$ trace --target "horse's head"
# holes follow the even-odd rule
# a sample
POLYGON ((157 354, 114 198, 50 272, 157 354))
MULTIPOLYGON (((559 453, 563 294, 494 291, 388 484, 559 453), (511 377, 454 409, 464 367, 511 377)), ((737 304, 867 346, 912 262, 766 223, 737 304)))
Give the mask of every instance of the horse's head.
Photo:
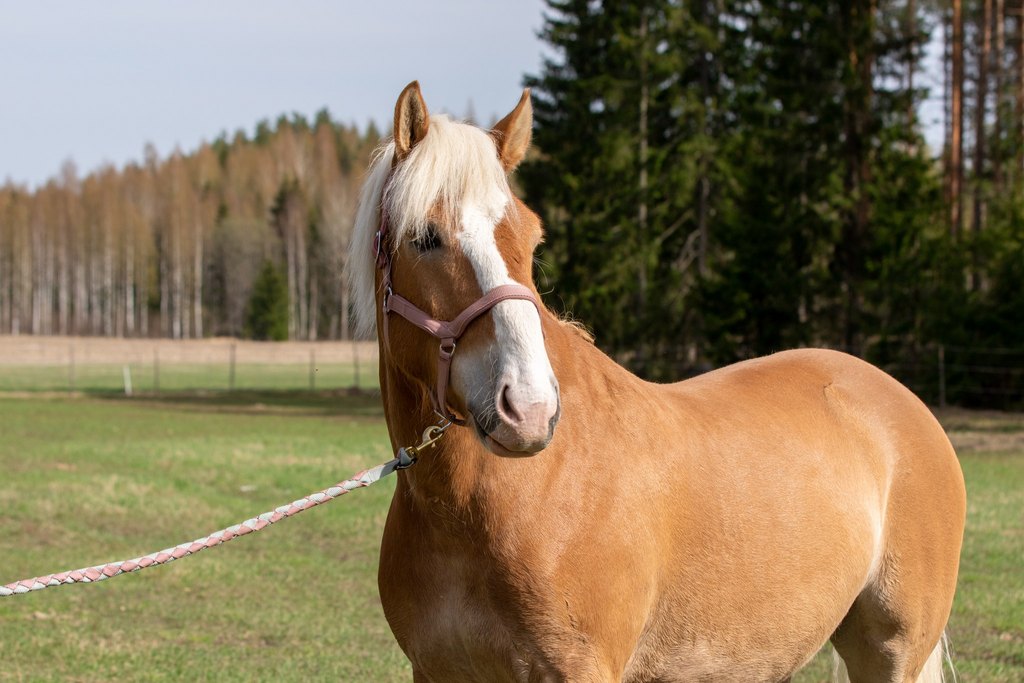
POLYGON ((515 298, 502 300, 468 324, 456 341, 447 388, 440 388, 440 410, 452 409, 474 425, 485 446, 499 455, 534 453, 548 445, 559 417, 559 390, 545 348, 539 305, 522 296, 538 298, 532 282, 532 256, 542 234, 539 218, 511 194, 507 176, 522 160, 530 141, 533 114, 527 91, 515 109, 489 132, 439 116, 429 116, 417 82, 403 90, 395 108, 394 137, 378 153, 362 194, 350 266, 364 324, 376 323, 378 334, 385 342, 381 361, 437 397, 438 375, 446 372, 439 360, 439 340, 424 330, 436 321, 451 321, 497 288, 519 291, 515 298), (434 321, 420 328, 394 313, 384 313, 384 300, 393 293, 434 321), (373 264, 377 230, 384 255, 373 264), (529 291, 501 286, 523 284, 529 291))

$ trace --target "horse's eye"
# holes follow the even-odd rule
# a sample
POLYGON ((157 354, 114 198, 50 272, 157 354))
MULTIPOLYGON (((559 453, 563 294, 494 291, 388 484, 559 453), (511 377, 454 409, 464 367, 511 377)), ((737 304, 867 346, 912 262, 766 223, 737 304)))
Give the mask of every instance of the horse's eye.
POLYGON ((424 234, 413 241, 414 248, 420 253, 425 253, 441 247, 442 245, 441 239, 436 225, 430 222, 424 234))

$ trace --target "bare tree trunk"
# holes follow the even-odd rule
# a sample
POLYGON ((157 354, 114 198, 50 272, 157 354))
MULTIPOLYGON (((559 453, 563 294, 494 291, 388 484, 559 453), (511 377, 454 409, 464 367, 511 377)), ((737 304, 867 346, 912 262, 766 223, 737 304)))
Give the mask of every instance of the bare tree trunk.
POLYGON ((5 256, 6 249, 0 251, 0 333, 9 328, 9 313, 10 285, 9 281, 10 267, 9 259, 5 256))
POLYGON ((60 237, 55 233, 56 225, 49 225, 46 230, 49 238, 46 242, 44 316, 43 326, 46 334, 52 335, 55 329, 54 322, 55 305, 54 296, 56 288, 56 241, 60 237))
MULTIPOLYGON (((986 110, 988 101, 989 59, 991 51, 992 0, 983 0, 980 24, 982 35, 982 46, 978 58, 978 67, 976 89, 974 166, 973 171, 974 179, 972 232, 975 238, 979 236, 982 229, 985 204, 984 182, 986 174, 985 169, 986 110)), ((973 264, 971 278, 972 291, 980 288, 980 255, 976 246, 972 249, 973 255, 973 264)))
POLYGON ((289 313, 288 330, 289 339, 298 339, 298 323, 296 314, 297 296, 297 274, 294 238, 292 232, 286 224, 285 243, 287 267, 287 273, 288 295, 289 299, 288 306, 289 313))
POLYGON ((4 329, 8 329, 8 323, 7 312, 8 314, 9 286, 8 279, 10 271, 10 264, 9 262, 11 249, 5 238, 5 229, 9 229, 3 220, 4 216, 0 215, 0 335, 4 329))
MULTIPOLYGON (((103 334, 108 337, 114 335, 114 327, 113 323, 114 315, 113 276, 113 228, 109 220, 104 223, 103 248, 103 291, 102 295, 103 313, 103 334)), ((114 207, 107 207, 107 211, 113 211, 114 207)))
MULTIPOLYGON (((702 151, 698 163, 698 177, 696 185, 696 228, 698 232, 698 272, 701 277, 707 276, 708 271, 707 256, 709 237, 708 231, 710 184, 707 154, 702 151)), ((706 142, 711 137, 709 104, 711 100, 711 77, 708 51, 703 50, 700 60, 699 80, 703 109, 702 132, 706 142)), ((701 0, 700 4, 701 22, 709 29, 712 15, 707 0, 701 0)))
POLYGON ((1005 58, 1006 45, 1005 34, 1005 0, 995 0, 994 12, 996 47, 993 57, 992 64, 995 88, 995 99, 992 162, 993 166, 993 185, 997 196, 1001 193, 1003 182, 1003 176, 1002 157, 1004 152, 1003 135, 1003 118, 1005 98, 1005 90, 1003 62, 1005 58))
POLYGON ((160 315, 161 327, 159 333, 160 337, 167 337, 171 335, 170 273, 169 260, 169 250, 166 238, 161 246, 159 259, 160 269, 160 315))
POLYGON ((307 339, 314 341, 318 339, 319 311, 319 285, 318 280, 315 275, 315 269, 313 269, 309 282, 309 302, 308 315, 309 321, 307 339))
POLYGON ((340 338, 346 340, 352 339, 350 312, 350 295, 347 277, 342 277, 341 282, 339 296, 340 303, 339 307, 340 311, 340 338))
POLYGON ((908 106, 907 119, 911 124, 915 120, 917 103, 914 91, 914 78, 916 69, 917 27, 916 4, 915 0, 907 0, 907 29, 910 40, 908 44, 907 59, 907 78, 908 106))
POLYGON ((301 338, 305 337, 308 326, 308 285, 309 273, 304 228, 297 224, 295 234, 296 265, 298 304, 298 318, 297 331, 301 338))
MULTIPOLYGON (((940 4, 943 47, 943 133, 944 140, 943 149, 943 191, 947 206, 952 207, 952 182, 953 172, 952 159, 953 135, 952 95, 953 91, 952 66, 952 18, 946 7, 940 4)), ((949 228, 953 233, 952 211, 950 207, 950 215, 946 218, 950 221, 949 228)))
POLYGON ((952 0, 953 13, 952 20, 952 51, 951 128, 950 169, 950 231, 956 238, 962 234, 963 222, 963 200, 962 196, 963 176, 963 132, 964 58, 963 54, 964 28, 962 0, 952 0))
MULTIPOLYGON (((642 8, 640 16, 639 38, 640 60, 640 83, 638 137, 638 170, 637 241, 639 260, 637 278, 637 314, 642 319, 646 317, 648 280, 648 256, 647 252, 648 218, 648 159, 649 155, 648 128, 649 92, 647 55, 648 29, 648 17, 646 8, 642 8)), ((642 340, 638 340, 636 352, 638 370, 644 371, 647 361, 645 345, 642 340)))
POLYGON ((172 337, 176 339, 183 339, 183 324, 184 276, 181 255, 181 246, 180 223, 176 220, 173 226, 172 245, 172 261, 171 265, 172 271, 171 311, 172 337))
MULTIPOLYGON (((58 277, 58 333, 62 335, 69 335, 70 311, 70 269, 68 256, 69 246, 68 241, 70 234, 70 227, 65 223, 61 232, 57 259, 58 277)), ((72 201, 67 196, 64 201, 72 201)))
POLYGON ((42 298, 43 290, 41 281, 43 274, 43 259, 44 255, 42 242, 43 236, 43 227, 37 223, 32 226, 31 235, 31 249, 29 262, 31 269, 31 306, 30 333, 34 335, 42 334, 42 298))
POLYGON ((89 256, 90 323, 90 334, 97 335, 102 334, 102 308, 101 303, 102 271, 102 264, 101 255, 97 253, 96 246, 97 239, 95 234, 96 228, 94 224, 93 229, 93 238, 89 256))
POLYGON ((135 297, 136 293, 135 274, 135 232, 132 226, 125 230, 124 267, 124 326, 125 334, 130 337, 135 336, 135 297))
POLYGON ((23 281, 24 277, 23 273, 25 260, 23 250, 16 240, 12 253, 15 255, 12 260, 11 305, 11 318, 10 333, 13 335, 20 335, 23 281))
POLYGON ((1017 62, 1016 103, 1015 109, 1016 127, 1015 143, 1017 150, 1016 160, 1017 172, 1017 178, 1020 193, 1024 194, 1024 4, 1023 2, 1017 17, 1017 48, 1016 52, 1017 62))
POLYGON ((126 230, 124 225, 118 237, 119 244, 113 258, 113 284, 111 294, 111 304, 113 308, 113 315, 114 335, 122 339, 125 335, 125 324, 124 320, 125 312, 125 289, 124 253, 125 247, 124 243, 126 230))
POLYGON ((847 11, 846 22, 848 60, 855 74, 855 80, 848 86, 844 127, 846 132, 844 186, 847 196, 853 198, 852 212, 845 219, 843 243, 844 257, 843 265, 846 294, 843 337, 846 350, 855 354, 860 353, 861 321, 861 300, 860 291, 863 274, 863 248, 869 228, 871 203, 868 189, 871 179, 870 150, 870 127, 873 97, 873 79, 875 55, 874 40, 875 0, 854 0, 847 11))
POLYGON ((87 271, 88 255, 85 247, 84 230, 81 226, 77 232, 78 239, 74 270, 74 283, 73 287, 74 299, 74 333, 78 335, 84 334, 88 323, 88 294, 87 271))
POLYGON ((203 309, 202 305, 203 285, 203 228, 201 222, 197 221, 195 225, 195 236, 193 270, 194 283, 193 288, 193 314, 194 318, 193 327, 194 336, 201 339, 204 335, 203 328, 203 309))
POLYGON ((147 269, 144 264, 146 260, 143 255, 141 273, 138 279, 136 302, 136 309, 138 317, 138 328, 140 336, 144 338, 149 337, 149 287, 147 269))

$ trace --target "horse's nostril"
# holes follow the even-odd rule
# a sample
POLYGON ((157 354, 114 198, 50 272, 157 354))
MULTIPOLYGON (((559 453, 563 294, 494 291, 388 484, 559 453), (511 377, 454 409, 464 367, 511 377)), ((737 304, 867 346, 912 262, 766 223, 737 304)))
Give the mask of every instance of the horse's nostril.
POLYGON ((500 394, 499 405, 499 409, 503 416, 511 422, 522 422, 522 417, 514 407, 512 403, 509 399, 509 386, 505 385, 500 394))

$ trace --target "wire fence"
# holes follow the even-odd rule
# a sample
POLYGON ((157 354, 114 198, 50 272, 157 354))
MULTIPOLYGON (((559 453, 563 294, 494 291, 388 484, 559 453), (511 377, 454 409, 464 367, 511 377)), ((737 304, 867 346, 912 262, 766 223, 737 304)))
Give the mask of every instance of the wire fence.
POLYGON ((1024 410, 1024 348, 995 348, 942 345, 929 345, 893 361, 876 363, 901 381, 925 401, 941 407, 948 405, 1006 410, 1024 410))
POLYGON ((176 392, 285 391, 321 391, 378 388, 378 350, 376 342, 257 342, 229 339, 175 341, 169 340, 26 336, 22 337, 0 337, 0 392, 116 392, 128 395, 176 392))
MULTIPOLYGON (((322 391, 378 388, 378 349, 376 341, 345 342, 257 342, 229 339, 175 341, 159 339, 119 339, 68 337, 0 337, 0 392, 115 392, 129 394, 158 394, 167 392, 294 391, 322 391)), ((876 351, 869 360, 891 374, 929 404, 1024 411, 1024 348, 991 348, 925 344, 891 357, 876 351)), ((695 374, 688 366, 682 376, 695 374)))
MULTIPOLYGON (((914 344, 901 339, 898 345, 873 344, 862 354, 855 353, 896 378, 929 405, 941 407, 953 406, 1011 411, 1024 411, 1024 348, 1002 348, 932 344, 914 344)), ((713 370, 717 367, 703 360, 697 345, 690 345, 682 348, 662 349, 656 353, 647 352, 641 360, 634 354, 617 355, 617 360, 632 371, 660 382, 693 377, 713 370)), ((841 351, 852 352, 848 349, 835 348, 841 351)))

